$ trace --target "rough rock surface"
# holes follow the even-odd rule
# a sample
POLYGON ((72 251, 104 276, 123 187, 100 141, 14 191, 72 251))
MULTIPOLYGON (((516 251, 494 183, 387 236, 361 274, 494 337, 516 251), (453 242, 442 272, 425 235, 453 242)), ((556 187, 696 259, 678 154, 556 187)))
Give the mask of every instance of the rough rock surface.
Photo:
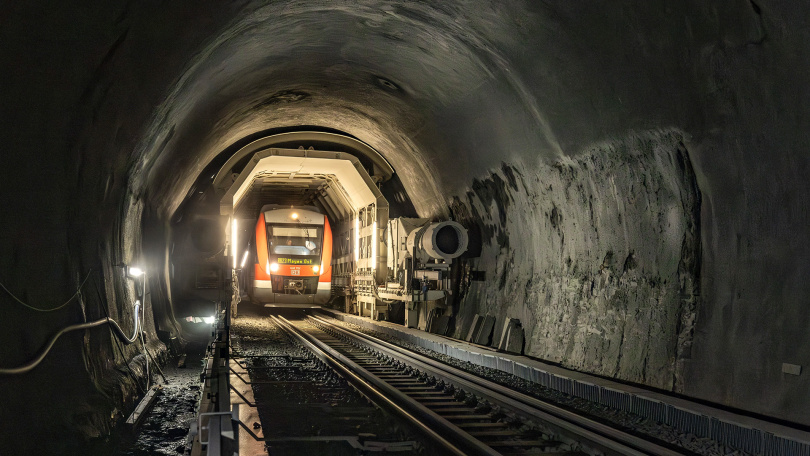
POLYGON ((476 224, 482 235, 483 246, 480 258, 469 260, 466 267, 486 271, 489 280, 469 282, 462 299, 456 337, 462 338, 475 313, 500 315, 493 340, 499 340, 504 318, 516 318, 525 323, 527 335, 526 353, 570 367, 668 389, 673 388, 677 356, 689 356, 681 350, 691 344, 699 270, 699 193, 682 135, 676 132, 638 134, 622 142, 594 146, 588 153, 554 163, 516 166, 505 165, 487 178, 474 183, 464 202, 456 199, 455 216, 468 224, 476 224))
MULTIPOLYGON (((154 345, 156 330, 174 333, 168 252, 172 211, 191 193, 201 171, 220 154, 262 134, 315 127, 338 130, 368 142, 391 162, 420 217, 447 217, 454 196, 502 230, 509 247, 486 243, 481 261, 497 284, 471 285, 491 309, 522 320, 530 349, 567 364, 662 386, 672 386, 683 394, 810 425, 810 381, 780 372, 782 363, 810 366, 810 24, 805 3, 794 0, 632 1, 589 3, 571 1, 393 2, 387 0, 213 2, 205 4, 187 0, 159 4, 113 0, 82 5, 33 0, 0 6, 0 192, 4 215, 0 224, 0 280, 28 303, 56 306, 73 293, 89 269, 104 272, 83 296, 83 304, 40 315, 17 306, 6 294, 0 294, 3 367, 27 362, 47 338, 62 327, 105 315, 128 321, 134 294, 115 264, 143 261, 150 272, 149 337, 154 345), (683 140, 700 192, 700 301, 675 295, 690 288, 679 271, 687 210, 665 211, 677 202, 696 203, 675 190, 683 186, 663 159, 659 165, 650 158, 672 156, 683 140), (502 222, 488 199, 464 194, 478 185, 505 186, 509 220, 502 222), (635 203, 612 196, 613 185, 589 167, 599 160, 615 178, 617 195, 640 191, 635 203), (593 208, 600 224, 590 225, 590 209, 572 207, 590 195, 607 206, 593 208), (628 157, 624 168, 601 155, 615 156, 617 150, 657 150, 628 157), (648 201, 660 225, 645 217, 632 220, 648 201), (623 272, 631 249, 638 265, 623 272), (623 180, 649 177, 646 188, 623 180), (660 200, 648 192, 657 185, 664 192, 660 200), (533 260, 530 248, 550 249, 533 260), (660 327, 663 340, 646 344, 660 327), (515 175, 515 191, 501 162, 515 175), (522 217, 528 226, 510 226, 522 217)), ((138 352, 128 347, 121 356, 105 331, 95 330, 66 336, 38 370, 26 377, 0 378, 4 406, 0 421, 10 424, 0 444, 23 454, 42 450, 32 431, 40 413, 67 442, 108 434, 114 410, 131 407, 137 394, 125 368, 138 352), (38 412, 21 421, 15 412, 28 407, 38 412)))

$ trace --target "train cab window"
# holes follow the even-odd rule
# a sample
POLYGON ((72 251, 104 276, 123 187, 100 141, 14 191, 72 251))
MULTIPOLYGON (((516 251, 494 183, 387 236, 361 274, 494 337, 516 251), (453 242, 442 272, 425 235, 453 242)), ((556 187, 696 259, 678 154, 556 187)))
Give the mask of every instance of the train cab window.
POLYGON ((271 255, 288 255, 305 256, 320 255, 320 251, 322 243, 322 226, 302 226, 300 225, 290 226, 268 225, 268 250, 271 255))

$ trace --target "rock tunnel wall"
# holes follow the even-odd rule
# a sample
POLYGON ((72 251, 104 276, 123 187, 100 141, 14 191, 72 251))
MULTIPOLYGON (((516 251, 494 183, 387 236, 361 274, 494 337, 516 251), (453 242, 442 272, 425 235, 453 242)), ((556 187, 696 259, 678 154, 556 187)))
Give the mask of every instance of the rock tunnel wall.
POLYGON ((577 369, 671 390, 676 380, 677 359, 689 355, 699 286, 700 245, 699 238, 700 194, 681 132, 646 132, 630 136, 623 141, 595 145, 575 158, 552 163, 506 164, 486 178, 475 181, 464 197, 456 198, 452 207, 457 220, 480 229, 483 244, 480 258, 469 260, 462 267, 485 272, 486 281, 468 281, 461 286, 464 293, 455 337, 464 337, 475 313, 497 316, 493 340, 499 341, 503 318, 520 318, 526 333, 525 353, 577 369))
MULTIPOLYGON (((236 142, 268 129, 317 125, 347 132, 372 145, 391 162, 421 217, 442 217, 450 205, 459 219, 474 219, 488 235, 476 267, 494 281, 470 283, 461 311, 462 323, 479 311, 520 318, 530 333, 527 351, 582 369, 665 387, 707 400, 808 424, 810 381, 781 373, 782 362, 809 366, 810 245, 809 187, 810 101, 810 26, 804 2, 739 0, 670 2, 630 1, 591 3, 560 1, 463 2, 287 1, 269 2, 167 2, 162 4, 116 1, 80 5, 35 1, 0 6, 0 61, 6 66, 0 74, 0 192, 4 209, 0 233, 0 279, 26 301, 49 304, 70 296, 91 267, 104 272, 90 281, 84 304, 46 315, 32 314, 1 293, 0 339, 6 367, 22 363, 58 328, 108 313, 126 321, 133 293, 113 265, 143 257, 149 270, 165 269, 166 222, 209 161, 236 142), (661 318, 642 326, 642 317, 661 318)), ((20 419, 17 410, 35 408, 56 427, 86 437, 105 434, 137 389, 118 380, 137 359, 134 347, 118 355, 107 333, 95 331, 68 336, 29 377, 2 378, 2 423, 11 423, 1 443, 7 448, 37 426, 38 416, 20 419)))

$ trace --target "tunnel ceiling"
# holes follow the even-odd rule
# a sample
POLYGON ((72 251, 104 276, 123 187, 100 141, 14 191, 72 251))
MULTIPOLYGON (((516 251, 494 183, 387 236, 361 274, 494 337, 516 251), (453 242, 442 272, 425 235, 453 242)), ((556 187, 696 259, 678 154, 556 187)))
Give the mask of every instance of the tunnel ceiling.
MULTIPOLYGON (((203 192, 208 189, 220 197, 224 196, 220 210, 222 214, 236 213, 237 217, 250 219, 256 217, 261 207, 267 204, 294 205, 315 205, 325 212, 334 224, 350 218, 357 208, 353 198, 368 186, 393 191, 402 183, 397 179, 392 180, 394 172, 390 165, 376 150, 352 137, 332 132, 302 131, 277 133, 253 141, 233 153, 222 151, 215 161, 227 160, 209 180, 210 169, 202 171, 194 186, 195 190, 203 192), (248 191, 242 192, 243 183, 233 187, 244 173, 249 184, 248 191), (347 175, 345 166, 357 168, 347 175), (368 176, 368 182, 364 182, 362 176, 368 176), (328 160, 339 160, 330 165, 328 160), (347 181, 341 183, 340 176, 347 181)), ((399 206, 410 206, 410 201, 405 193, 399 202, 399 206)))
POLYGON ((242 170, 247 162, 256 152, 272 148, 300 149, 326 151, 345 152, 360 159, 373 179, 378 183, 388 181, 392 176, 394 172, 389 163, 375 150, 366 144, 352 137, 333 132, 299 130, 273 134, 251 142, 234 153, 227 150, 220 153, 220 157, 227 159, 214 176, 212 184, 217 192, 226 192, 236 174, 242 170))
POLYGON ((315 205, 328 214, 333 224, 349 221, 355 218, 359 210, 371 205, 388 210, 388 204, 378 187, 381 183, 379 174, 376 180, 370 176, 360 160, 352 155, 342 152, 271 148, 256 152, 238 175, 233 177, 233 182, 222 197, 219 208, 222 215, 236 214, 241 217, 251 219, 257 216, 260 208, 266 204, 297 205, 315 205))
MULTIPOLYGON (((498 137, 516 136, 517 145, 534 142, 545 133, 534 127, 545 122, 520 81, 510 74, 493 40, 510 40, 516 46, 521 38, 505 32, 513 28, 514 18, 531 14, 518 4, 506 15, 471 10, 460 5, 447 4, 441 8, 422 4, 378 5, 288 3, 246 11, 225 28, 191 63, 166 99, 143 144, 143 161, 156 163, 150 176, 159 184, 155 187, 169 195, 179 195, 192 178, 164 180, 161 165, 170 162, 172 171, 191 157, 184 151, 195 150, 194 163, 198 167, 239 138, 269 128, 294 125, 316 125, 346 132, 369 144, 388 160, 401 178, 419 212, 427 214, 446 214, 446 207, 436 204, 440 195, 438 176, 430 167, 466 168, 477 163, 480 172, 500 161, 471 153, 465 163, 441 160, 446 154, 438 153, 449 146, 443 138, 458 134, 458 127, 437 128, 440 119, 467 109, 468 102, 490 117, 492 107, 506 101, 522 113, 510 113, 521 124, 501 125, 508 119, 497 119, 498 137)), ((169 211, 179 203, 174 196, 166 201, 169 211)), ((550 154, 554 148, 544 147, 541 153, 550 154)), ((467 184, 459 180, 453 183, 458 188, 467 184)))
MULTIPOLYGON (((457 325, 461 328, 478 313, 520 319, 526 328, 528 353, 582 370, 666 389, 747 410, 807 424, 808 381, 782 373, 782 363, 808 365, 810 350, 806 337, 810 265, 808 202, 810 74, 810 26, 804 3, 789 1, 653 2, 483 1, 479 2, 289 1, 270 2, 167 2, 160 5, 112 1, 90 6, 29 2, 0 6, 0 62, 3 176, 0 185, 7 214, 0 232, 0 270, 3 282, 31 301, 55 302, 72 293, 89 270, 93 275, 82 308, 42 317, 12 306, 1 323, 10 365, 30 358, 37 342, 58 328, 92 316, 127 317, 134 292, 115 265, 143 261, 149 270, 165 272, 171 217, 210 170, 249 142, 275 132, 318 129, 344 133, 369 145, 390 164, 400 185, 387 199, 410 201, 417 216, 461 220, 481 242, 480 254, 464 266, 488 280, 463 283, 457 325), (43 260, 43 245, 55 254, 43 260)), ((85 366, 70 386, 73 397, 84 398, 82 413, 62 415, 61 425, 101 434, 112 425, 90 404, 117 404, 113 368, 93 354, 124 362, 106 339, 76 337, 55 356, 66 365, 85 366)), ((155 316, 166 314, 170 300, 165 277, 155 275, 155 316)), ((61 366, 45 365, 42 375, 10 385, 24 392, 47 381, 61 366)), ((161 322, 147 322, 154 334, 161 322)), ((8 410, 29 406, 17 401, 8 410)))
MULTIPOLYGON (((287 206, 302 206, 313 205, 321 189, 327 185, 326 179, 318 178, 301 178, 291 181, 288 177, 282 178, 261 178, 255 179, 245 201, 236 206, 235 214, 239 218, 249 219, 255 217, 260 211, 261 207, 267 204, 277 204, 287 206)), ((335 214, 329 214, 330 218, 335 214)))
MULTIPOLYGON (((781 132, 783 127, 754 106, 797 106, 795 98, 754 88, 779 85, 781 76, 763 77, 755 67, 797 61, 789 49, 800 36, 768 23, 791 23, 789 9, 729 0, 722 7, 695 2, 676 5, 630 2, 600 6, 537 2, 291 2, 241 6, 200 45, 162 100, 137 149, 133 188, 147 188, 158 213, 171 214, 202 167, 240 139, 268 129, 312 125, 344 132, 368 144, 390 163, 419 217, 455 217, 479 228, 485 246, 477 266, 494 279, 490 289, 471 288, 466 309, 543 321, 532 328, 529 344, 534 354, 605 375, 711 397, 722 391, 734 391, 728 403, 759 403, 756 393, 734 386, 722 369, 705 369, 724 347, 736 352, 724 318, 709 309, 717 299, 736 299, 734 281, 716 285, 726 274, 720 265, 745 252, 724 240, 766 235, 740 215, 741 205, 750 208, 751 198, 739 199, 729 177, 746 175, 744 187, 771 186, 761 174, 756 151, 767 148, 755 133, 764 123, 781 132), (566 287, 591 288, 591 295, 565 296, 566 287), (561 327, 550 323, 562 315, 580 315, 561 327), (640 324, 628 324, 627 315, 645 311, 640 324)), ((800 168, 788 168, 782 182, 791 182, 800 168)), ((747 369, 731 360, 726 369, 747 369)), ((472 317, 461 312, 459 325, 472 317)))

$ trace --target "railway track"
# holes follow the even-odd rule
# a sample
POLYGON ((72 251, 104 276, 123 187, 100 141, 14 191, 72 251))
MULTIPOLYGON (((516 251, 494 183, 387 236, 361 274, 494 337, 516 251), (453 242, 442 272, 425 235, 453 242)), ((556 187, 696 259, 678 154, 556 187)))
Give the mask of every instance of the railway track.
POLYGON ((274 316, 276 324, 314 353, 375 402, 391 410, 418 429, 449 454, 467 455, 538 454, 569 455, 597 454, 618 455, 677 455, 682 453, 610 427, 429 358, 359 332, 336 325, 319 317, 310 316, 303 320, 292 321, 274 316))
POLYGON ((252 439, 261 442, 257 445, 245 447, 245 454, 271 454, 275 456, 308 454, 351 455, 381 452, 436 454, 433 446, 416 431, 403 425, 402 420, 370 402, 333 369, 314 357, 312 352, 294 341, 275 323, 265 318, 253 319, 243 318, 231 325, 232 359, 232 380, 236 385, 234 391, 254 413, 251 417, 243 422, 243 431, 252 434, 252 439), (241 395, 247 385, 252 393, 249 397, 241 395))

